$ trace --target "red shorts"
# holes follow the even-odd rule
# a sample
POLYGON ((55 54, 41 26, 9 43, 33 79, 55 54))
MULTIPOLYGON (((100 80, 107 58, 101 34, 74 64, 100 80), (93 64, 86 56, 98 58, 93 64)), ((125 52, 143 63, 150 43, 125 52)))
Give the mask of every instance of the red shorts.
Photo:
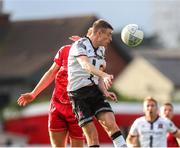
POLYGON ((51 132, 61 132, 68 131, 71 138, 78 139, 84 139, 83 133, 81 128, 78 124, 78 122, 76 118, 74 113, 73 112, 71 104, 52 103, 51 103, 50 110, 49 114, 48 127, 51 132))

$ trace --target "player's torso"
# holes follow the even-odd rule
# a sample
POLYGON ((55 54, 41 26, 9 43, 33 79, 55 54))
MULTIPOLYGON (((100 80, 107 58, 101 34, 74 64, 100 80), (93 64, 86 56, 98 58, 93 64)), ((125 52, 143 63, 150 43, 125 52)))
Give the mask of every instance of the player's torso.
POLYGON ((139 121, 138 128, 138 133, 140 141, 140 145, 143 147, 158 147, 158 146, 162 147, 166 147, 166 137, 167 129, 166 124, 162 121, 158 119, 154 122, 153 123, 147 122, 145 119, 140 122, 139 121))
MULTIPOLYGON (((74 49, 72 48, 81 48, 85 49, 85 52, 82 54, 89 58, 89 62, 93 65, 98 69, 105 63, 104 57, 104 53, 105 51, 104 47, 100 47, 96 49, 94 49, 89 39, 88 38, 84 38, 75 43, 76 45, 71 48, 68 60, 69 64, 68 62, 68 77, 70 85, 69 88, 70 86, 69 90, 72 91, 75 89, 83 87, 92 83, 98 84, 98 77, 94 75, 92 75, 85 71, 78 62, 75 56, 73 56, 74 49)), ((79 56, 81 56, 80 54, 79 56)))
POLYGON ((61 56, 62 64, 56 76, 56 81, 58 84, 56 85, 64 85, 62 86, 66 85, 67 87, 67 83, 68 71, 68 66, 67 68, 68 61, 68 57, 70 48, 66 48, 66 50, 63 50, 62 53, 64 55, 61 56))
POLYGON ((55 86, 53 94, 54 102, 55 103, 59 101, 64 104, 70 104, 69 97, 68 99, 67 92, 67 87, 68 79, 67 81, 68 75, 68 71, 67 67, 69 51, 71 46, 68 46, 60 52, 61 56, 58 57, 62 59, 58 59, 61 60, 61 64, 62 64, 57 74, 56 73, 55 86))

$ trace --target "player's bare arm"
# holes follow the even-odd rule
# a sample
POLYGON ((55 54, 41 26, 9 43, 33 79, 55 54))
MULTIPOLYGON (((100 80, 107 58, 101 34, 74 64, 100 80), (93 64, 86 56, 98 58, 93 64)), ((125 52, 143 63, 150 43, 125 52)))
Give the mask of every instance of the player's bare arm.
POLYGON ((100 77, 98 85, 100 89, 104 95, 105 96, 108 98, 109 98, 114 101, 117 101, 117 97, 115 93, 113 92, 108 91, 105 86, 104 83, 104 82, 100 77))
POLYGON ((86 56, 81 56, 77 57, 77 59, 82 68, 87 71, 87 72, 95 75, 102 78, 104 82, 107 89, 111 87, 112 83, 113 75, 110 75, 96 68, 90 63, 88 57, 86 56))
POLYGON ((177 131, 174 135, 177 139, 180 138, 180 130, 178 128, 177 131))
POLYGON ((176 138, 178 144, 180 147, 180 138, 176 138))
POLYGON ((135 135, 128 134, 126 141, 129 148, 130 147, 138 147, 138 136, 133 136, 135 135))
POLYGON ((33 101, 39 93, 43 91, 48 85, 49 87, 49 84, 51 84, 55 77, 60 67, 55 63, 53 63, 53 64, 49 69, 43 76, 32 92, 28 93, 22 94, 21 95, 18 99, 17 102, 20 106, 24 106, 33 101))
MULTIPOLYGON (((99 78, 99 82, 98 85, 100 89, 104 95, 105 96, 108 98, 109 98, 114 101, 117 101, 117 97, 115 93, 113 92, 108 91, 105 86, 104 84, 104 80, 103 82, 102 78, 99 78)), ((101 66, 100 69, 102 71, 104 71, 106 67, 106 64, 105 64, 101 66)))

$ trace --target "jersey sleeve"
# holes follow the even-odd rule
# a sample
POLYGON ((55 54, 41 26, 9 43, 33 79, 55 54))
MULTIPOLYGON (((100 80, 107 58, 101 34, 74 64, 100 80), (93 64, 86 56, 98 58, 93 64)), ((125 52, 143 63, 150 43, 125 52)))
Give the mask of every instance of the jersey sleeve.
POLYGON ((177 127, 175 125, 171 120, 167 119, 164 120, 166 120, 167 130, 167 131, 171 133, 175 133, 177 131, 177 127))
POLYGON ((83 40, 78 40, 80 41, 75 42, 73 45, 71 54, 75 57, 81 56, 84 55, 86 56, 87 55, 86 48, 85 44, 84 44, 83 40))
POLYGON ((62 62, 63 52, 62 52, 65 47, 63 45, 63 48, 62 46, 56 54, 54 58, 54 62, 60 66, 62 66, 62 62))
POLYGON ((135 120, 130 129, 129 134, 133 136, 138 136, 138 120, 135 120))

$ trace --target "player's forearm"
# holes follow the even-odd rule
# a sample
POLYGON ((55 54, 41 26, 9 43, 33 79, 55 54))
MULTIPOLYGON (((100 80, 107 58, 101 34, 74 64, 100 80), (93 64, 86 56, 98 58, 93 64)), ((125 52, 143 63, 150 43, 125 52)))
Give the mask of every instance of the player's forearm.
POLYGON ((106 95, 108 92, 106 88, 103 80, 102 79, 101 77, 99 80, 98 86, 103 94, 106 95))
POLYGON ((48 86, 50 85, 48 84, 51 84, 55 77, 56 73, 49 71, 47 71, 43 76, 32 92, 31 92, 34 97, 35 97, 40 93, 48 86))
POLYGON ((99 77, 102 77, 106 75, 106 73, 98 69, 94 66, 88 62, 83 62, 82 64, 82 68, 88 72, 89 73, 95 75, 99 77))

